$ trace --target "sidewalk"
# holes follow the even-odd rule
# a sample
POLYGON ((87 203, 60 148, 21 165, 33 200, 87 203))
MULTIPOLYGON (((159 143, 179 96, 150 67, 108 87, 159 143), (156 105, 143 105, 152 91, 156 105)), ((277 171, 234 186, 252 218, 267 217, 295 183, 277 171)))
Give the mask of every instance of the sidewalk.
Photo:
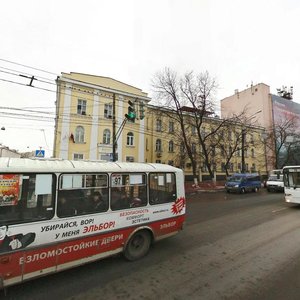
POLYGON ((209 181, 207 182, 200 182, 197 187, 192 183, 194 182, 185 182, 185 190, 186 194, 193 194, 203 192, 216 192, 225 191, 224 184, 224 182, 215 182, 209 181))

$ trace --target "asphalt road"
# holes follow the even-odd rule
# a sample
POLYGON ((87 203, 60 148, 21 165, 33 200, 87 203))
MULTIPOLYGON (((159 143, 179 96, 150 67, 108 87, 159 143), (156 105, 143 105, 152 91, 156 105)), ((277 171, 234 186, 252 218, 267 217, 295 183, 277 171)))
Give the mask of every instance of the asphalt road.
POLYGON ((8 289, 7 299, 74 299, 176 299, 300 299, 300 207, 284 204, 283 194, 261 192, 242 195, 233 195, 222 192, 214 193, 202 193, 188 197, 187 205, 187 223, 185 229, 178 235, 155 244, 145 258, 135 262, 127 262, 121 257, 114 257, 15 286, 8 289))

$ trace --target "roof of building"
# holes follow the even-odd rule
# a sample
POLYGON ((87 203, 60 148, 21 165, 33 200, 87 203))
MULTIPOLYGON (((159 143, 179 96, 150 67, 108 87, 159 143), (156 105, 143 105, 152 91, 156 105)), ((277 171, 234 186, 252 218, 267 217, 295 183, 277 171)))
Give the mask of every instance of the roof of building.
MULTIPOLYGON (((117 80, 109 77, 95 75, 89 74, 79 73, 75 72, 65 73, 62 72, 62 76, 58 78, 61 80, 67 79, 76 81, 81 84, 90 84, 98 86, 107 89, 114 90, 122 92, 126 92, 134 95, 146 98, 148 98, 148 94, 142 91, 142 89, 133 86, 117 80)), ((150 102, 150 97, 149 100, 150 102)))

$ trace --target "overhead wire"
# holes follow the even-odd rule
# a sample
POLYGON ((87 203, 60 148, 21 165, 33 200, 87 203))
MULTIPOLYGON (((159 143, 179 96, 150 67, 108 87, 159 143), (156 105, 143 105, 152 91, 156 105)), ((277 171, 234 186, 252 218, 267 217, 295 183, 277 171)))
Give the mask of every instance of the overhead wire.
MULTIPOLYGON (((55 121, 55 118, 46 117, 21 114, 6 113, 0 112, 0 114, 5 115, 6 118, 19 118, 27 120, 32 117, 35 118, 35 121, 42 122, 51 122, 55 121)), ((35 75, 21 71, 11 69, 0 66, 0 68, 13 72, 1 71, 0 72, 10 74, 8 75, 21 76, 18 73, 34 76, 34 79, 41 82, 54 85, 58 83, 50 82, 55 80, 35 75), (40 80, 39 78, 45 79, 49 81, 40 80)), ((74 117, 70 117, 69 114, 61 114, 57 116, 65 119, 64 120, 68 121, 65 117, 69 118, 69 122, 69 123, 74 124, 91 125, 95 122, 84 120, 86 121, 82 122, 83 120, 78 121, 74 120, 74 117)), ((72 90, 79 94, 88 95, 95 95, 99 96, 99 93, 95 93, 90 91, 83 90, 75 87, 69 87, 65 85, 59 85, 63 88, 72 90)), ((29 86, 33 88, 44 90, 44 91, 56 93, 57 91, 36 86, 25 84, 11 80, 0 78, 0 80, 7 82, 24 86, 29 86)), ((28 68, 54 75, 58 74, 41 69, 18 63, 3 59, 0 58, 0 61, 11 63, 16 65, 28 68)), ((10 108, 12 109, 34 113, 50 114, 48 113, 50 112, 36 111, 24 109, 10 108)), ((138 130, 131 128, 130 130, 134 132, 141 133, 145 133, 145 129, 138 130)), ((104 94, 100 94, 101 96, 105 95, 104 98, 112 99, 112 96, 105 92, 104 94)), ((103 101, 92 99, 94 103, 95 101, 103 104, 103 101)), ((61 91, 60 91, 60 95, 70 95, 61 91)), ((152 136, 161 137, 161 134, 154 135, 152 131, 152 136)), ((49 113, 56 116, 56 112, 51 112, 49 113)), ((118 105, 117 103, 116 107, 123 107, 123 105, 118 105)), ((67 108, 77 107, 75 106, 77 105, 66 107, 67 108)), ((124 119, 121 118, 116 118, 120 121, 124 119)), ((93 106, 93 104, 87 105, 87 107, 93 106)), ((56 107, 47 107, 51 109, 56 107)), ((103 116, 99 114, 98 118, 103 116)), ((43 106, 39 108, 44 108, 43 106)), ((149 132, 145 134, 149 134, 149 132)), ((98 88, 101 89, 101 87, 98 88)))
POLYGON ((58 75, 52 72, 49 72, 49 71, 34 67, 19 63, 8 60, 1 58, 0 57, 0 61, 2 61, 13 64, 28 68, 32 69, 46 73, 54 75, 58 75))

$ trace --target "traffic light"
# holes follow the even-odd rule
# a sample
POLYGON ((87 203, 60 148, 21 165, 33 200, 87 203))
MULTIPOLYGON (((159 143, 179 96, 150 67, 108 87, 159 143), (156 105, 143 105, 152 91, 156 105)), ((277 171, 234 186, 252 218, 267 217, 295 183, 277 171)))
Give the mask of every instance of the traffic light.
POLYGON ((139 112, 139 116, 140 120, 143 120, 145 116, 144 103, 142 102, 140 102, 139 112))
POLYGON ((129 100, 128 103, 129 104, 128 109, 128 113, 124 115, 126 116, 124 117, 128 118, 126 119, 132 121, 134 122, 136 117, 136 113, 135 109, 134 104, 133 102, 129 100))

